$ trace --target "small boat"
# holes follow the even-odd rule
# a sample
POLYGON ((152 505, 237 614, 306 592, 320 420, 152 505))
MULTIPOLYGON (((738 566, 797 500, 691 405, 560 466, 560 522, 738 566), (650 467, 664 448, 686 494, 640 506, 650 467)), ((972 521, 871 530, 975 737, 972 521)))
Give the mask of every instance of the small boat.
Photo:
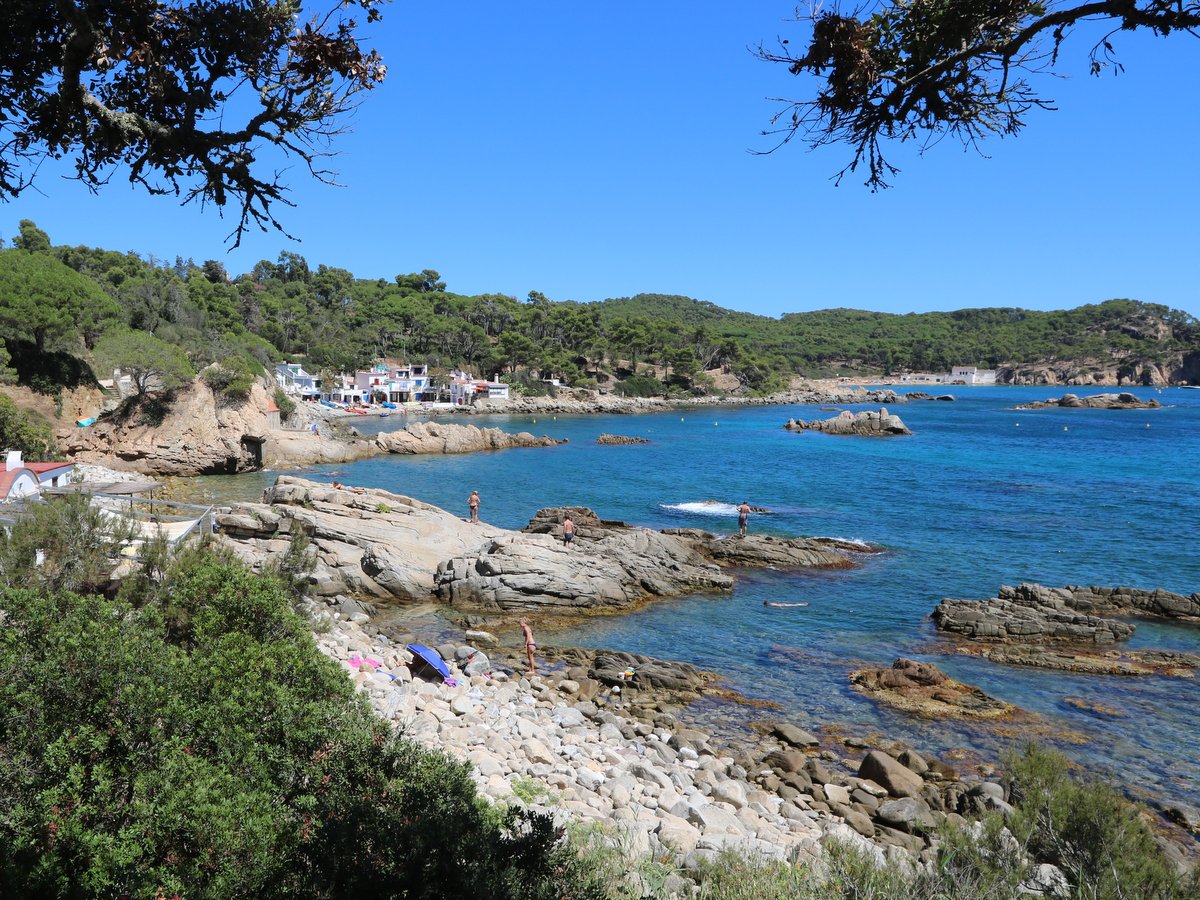
POLYGON ((93 417, 88 417, 76 421, 76 425, 79 427, 89 427, 95 424, 97 418, 93 417))
POLYGON ((389 410, 394 410, 398 408, 397 404, 386 401, 380 403, 380 405, 389 410))

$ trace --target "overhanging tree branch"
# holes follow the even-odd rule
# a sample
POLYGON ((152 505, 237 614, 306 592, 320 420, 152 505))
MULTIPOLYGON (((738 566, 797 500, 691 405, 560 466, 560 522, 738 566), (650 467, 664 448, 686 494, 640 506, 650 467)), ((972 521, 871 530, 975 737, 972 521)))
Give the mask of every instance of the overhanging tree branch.
POLYGON ((0 39, 0 196, 13 199, 31 186, 41 159, 74 157, 76 177, 96 191, 118 170, 149 191, 237 209, 238 222, 230 237, 236 247, 248 225, 281 228, 271 209, 276 202, 286 203, 287 185, 270 157, 299 158, 310 176, 332 184, 332 174, 317 161, 332 155, 331 140, 360 97, 383 80, 387 70, 377 52, 359 47, 357 22, 349 15, 356 6, 373 23, 384 0, 317 0, 318 13, 304 25, 300 0, 123 0, 11 0, 6 6, 7 28, 0 39))
POLYGON ((844 13, 840 7, 796 11, 796 20, 809 27, 807 51, 798 56, 791 52, 788 39, 780 39, 778 51, 759 46, 753 53, 763 61, 785 64, 792 74, 817 78, 817 96, 806 100, 774 99, 784 104, 763 133, 778 138, 770 153, 799 136, 813 147, 842 142, 852 148, 852 160, 837 176, 838 181, 865 163, 868 169, 866 184, 874 190, 888 186, 887 179, 899 171, 884 158, 882 144, 924 136, 927 142, 951 134, 970 147, 989 135, 1014 135, 1024 127, 1026 114, 1034 108, 1053 108, 1053 101, 1040 97, 1026 78, 1054 70, 1063 41, 1079 23, 1108 19, 1115 26, 1091 50, 1091 71, 1095 74, 1114 62, 1114 48, 1109 40, 1116 31, 1146 29, 1163 37, 1180 30, 1195 35, 1200 25, 1200 3, 1195 0, 1101 0, 1061 3, 1026 0, 898 0, 862 4, 844 13))

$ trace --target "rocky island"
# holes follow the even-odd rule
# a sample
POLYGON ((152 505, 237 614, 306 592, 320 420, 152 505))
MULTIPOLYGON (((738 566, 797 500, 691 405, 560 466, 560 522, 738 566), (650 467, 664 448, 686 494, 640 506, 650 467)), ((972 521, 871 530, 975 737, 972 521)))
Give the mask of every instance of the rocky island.
POLYGON ((1162 406, 1156 399, 1142 400, 1130 392, 1105 393, 1083 397, 1068 393, 1057 399, 1052 398, 1045 401, 1037 401, 1013 407, 1018 410, 1031 409, 1039 409, 1052 407, 1069 408, 1110 409, 1157 409, 1162 406))
POLYGON ((876 411, 863 411, 855 413, 844 411, 831 419, 807 421, 789 419, 784 428, 793 432, 814 431, 838 435, 873 436, 912 435, 912 433, 898 416, 889 413, 885 406, 876 411))

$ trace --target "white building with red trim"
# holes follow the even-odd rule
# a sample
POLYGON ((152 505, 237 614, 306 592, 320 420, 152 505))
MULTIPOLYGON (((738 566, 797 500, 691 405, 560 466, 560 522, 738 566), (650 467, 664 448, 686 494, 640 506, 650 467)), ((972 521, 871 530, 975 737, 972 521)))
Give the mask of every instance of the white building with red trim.
POLYGON ((4 467, 0 474, 0 503, 39 495, 43 488, 62 486, 69 482, 75 470, 74 463, 53 463, 23 462, 22 452, 18 450, 7 450, 4 467))

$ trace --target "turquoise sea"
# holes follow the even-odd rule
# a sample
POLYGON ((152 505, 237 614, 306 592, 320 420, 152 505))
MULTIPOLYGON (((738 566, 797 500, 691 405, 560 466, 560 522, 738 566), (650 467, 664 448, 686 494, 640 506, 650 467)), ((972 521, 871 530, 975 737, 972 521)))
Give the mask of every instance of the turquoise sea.
MULTIPOLYGON (((971 764, 1032 732, 1022 727, 932 723, 880 707, 849 689, 847 674, 859 664, 889 665, 899 655, 933 661, 951 675, 1037 714, 1041 739, 1064 749, 1090 771, 1119 778, 1144 795, 1200 804, 1200 687, 1194 679, 1096 677, 1003 666, 959 656, 939 641, 927 616, 942 597, 985 598, 1011 583, 1120 585, 1200 592, 1197 519, 1200 514, 1200 390, 1143 388, 1134 393, 1162 401, 1164 409, 1144 411, 1065 410, 1013 411, 1015 404, 1063 394, 1059 388, 956 387, 956 402, 913 402, 893 408, 915 433, 913 437, 870 439, 787 433, 780 427, 788 419, 832 416, 813 406, 712 408, 637 416, 472 418, 472 422, 570 439, 560 447, 449 457, 384 458, 308 470, 311 477, 384 488, 464 513, 470 490, 481 492, 481 518, 505 527, 520 528, 540 506, 585 505, 602 515, 652 527, 700 527, 723 533, 737 530, 732 506, 744 500, 772 511, 752 516, 751 529, 783 535, 827 535, 879 543, 888 549, 855 571, 826 573, 744 571, 733 594, 679 597, 621 617, 604 617, 542 639, 621 649, 687 661, 722 674, 733 689, 781 704, 782 711, 751 711, 748 716, 786 716, 810 729, 837 724, 856 734, 881 733, 971 764), (650 444, 600 447, 593 442, 602 431, 648 437, 650 444), (1067 698, 1112 707, 1118 716, 1083 711, 1067 698), (763 600, 808 601, 807 608, 763 608, 763 600), (709 499, 724 506, 696 507, 709 499)), ((1138 621, 1131 645, 1200 651, 1200 627, 1138 621)), ((374 428, 403 426, 394 418, 372 423, 374 428)), ((267 476, 242 476, 248 488, 267 476)))

